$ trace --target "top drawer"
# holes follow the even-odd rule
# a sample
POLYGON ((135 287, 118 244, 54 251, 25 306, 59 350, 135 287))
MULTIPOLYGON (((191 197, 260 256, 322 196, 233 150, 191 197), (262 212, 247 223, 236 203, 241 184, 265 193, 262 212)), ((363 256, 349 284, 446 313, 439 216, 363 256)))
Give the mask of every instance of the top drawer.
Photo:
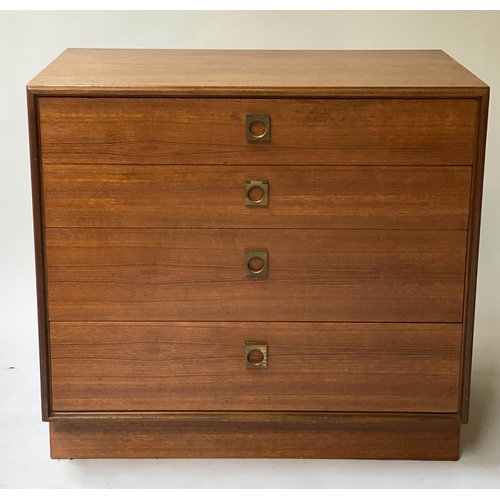
POLYGON ((40 97, 39 104, 43 163, 129 164, 186 164, 361 165, 471 165, 473 160, 476 113, 476 99, 265 99, 207 98, 92 98, 40 97), (269 114, 269 140, 247 141, 247 118, 248 114, 269 114))

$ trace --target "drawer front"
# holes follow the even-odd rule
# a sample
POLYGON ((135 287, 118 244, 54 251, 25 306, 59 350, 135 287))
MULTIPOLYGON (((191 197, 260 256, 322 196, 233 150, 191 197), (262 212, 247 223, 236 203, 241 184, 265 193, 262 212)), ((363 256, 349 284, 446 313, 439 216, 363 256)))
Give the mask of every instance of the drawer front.
POLYGON ((102 165, 69 165, 45 164, 44 168, 45 218, 47 227, 224 228, 296 228, 447 229, 467 229, 470 189, 471 167, 428 167, 282 166, 258 167, 254 166, 102 165), (247 184, 244 180, 267 181, 267 185, 247 184), (258 203, 245 205, 246 194, 251 204, 252 197, 258 203), (263 199, 253 194, 251 189, 259 191, 263 199))
POLYGON ((315 321, 462 322, 466 240, 467 231, 381 230, 249 230, 71 229, 46 229, 48 277, 49 317, 56 321, 86 320, 137 321, 159 320, 178 321, 315 321), (246 251, 265 250, 268 262, 265 273, 249 276, 245 274, 246 251))
POLYGON ((43 163, 128 164, 178 164, 355 165, 472 165, 473 159, 477 103, 475 99, 230 99, 160 98, 72 98, 40 97, 39 102, 40 123, 43 163), (270 141, 247 141, 247 118, 248 114, 269 114, 270 141))
POLYGON ((247 323, 56 323, 50 326, 51 346, 52 398, 54 411, 189 410, 241 410, 408 412, 456 412, 458 403, 461 333, 461 325, 439 324, 247 323), (245 369, 245 342, 258 341, 267 345, 267 369, 245 369))

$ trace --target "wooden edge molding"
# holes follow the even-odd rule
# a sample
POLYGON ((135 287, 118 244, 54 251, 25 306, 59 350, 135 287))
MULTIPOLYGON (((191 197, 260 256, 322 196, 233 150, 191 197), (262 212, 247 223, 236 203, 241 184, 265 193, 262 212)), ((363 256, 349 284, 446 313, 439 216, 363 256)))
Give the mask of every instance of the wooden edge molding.
POLYGON ((481 208, 483 189, 484 170, 486 147, 486 139, 489 99, 489 87, 478 100, 477 115, 476 136, 471 188, 469 219, 469 227, 467 241, 466 269, 464 293, 463 324, 462 357, 460 380, 459 413, 464 424, 468 422, 469 416, 469 408, 472 361, 472 351, 475 311, 480 229, 481 221, 481 208))
POLYGON ((352 459, 444 460, 458 460, 459 454, 460 421, 457 417, 429 416, 424 417, 356 415, 292 414, 265 415, 236 413, 232 415, 214 415, 210 417, 197 415, 187 416, 178 415, 165 418, 86 418, 54 421, 50 423, 51 457, 55 459, 84 458, 327 458, 352 459))
POLYGON ((345 420, 355 418, 390 418, 397 419, 401 418, 417 420, 426 419, 440 419, 462 421, 457 413, 434 413, 386 412, 382 413, 364 412, 301 411, 94 411, 67 412, 61 411, 51 413, 48 422, 64 422, 88 420, 95 422, 101 420, 135 420, 139 421, 144 419, 169 421, 174 420, 196 419, 201 420, 228 420, 236 418, 242 420, 260 420, 309 418, 324 419, 336 419, 345 420))
POLYGON ((36 281, 39 337, 39 347, 41 382, 42 421, 47 421, 51 412, 50 379, 50 358, 48 312, 46 263, 45 254, 45 231, 43 199, 41 159, 41 149, 39 129, 38 96, 27 88, 27 95, 31 168, 32 196, 32 203, 34 234, 36 281))
POLYGON ((198 87, 170 87, 166 88, 144 86, 122 87, 104 87, 94 86, 90 87, 80 86, 51 86, 29 85, 28 90, 40 96, 71 97, 182 97, 190 98, 194 97, 241 98, 321 98, 456 98, 476 98, 484 96, 484 87, 373 87, 354 88, 328 87, 198 87))

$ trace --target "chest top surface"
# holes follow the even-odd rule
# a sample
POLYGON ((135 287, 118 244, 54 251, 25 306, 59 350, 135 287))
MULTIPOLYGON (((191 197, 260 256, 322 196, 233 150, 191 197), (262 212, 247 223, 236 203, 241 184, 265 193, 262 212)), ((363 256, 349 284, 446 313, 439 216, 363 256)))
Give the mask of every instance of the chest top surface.
POLYGON ((113 94, 122 95, 134 94, 205 95, 229 96, 236 95, 258 95, 319 97, 333 95, 337 96, 430 95, 472 95, 484 92, 487 85, 441 50, 181 50, 159 49, 68 49, 28 84, 28 89, 36 94, 99 95, 113 94))

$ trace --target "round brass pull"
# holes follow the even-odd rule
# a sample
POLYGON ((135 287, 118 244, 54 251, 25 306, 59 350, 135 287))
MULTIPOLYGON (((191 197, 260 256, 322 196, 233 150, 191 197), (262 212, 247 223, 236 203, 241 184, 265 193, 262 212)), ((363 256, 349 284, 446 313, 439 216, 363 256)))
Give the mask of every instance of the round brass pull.
POLYGON ((267 250, 246 250, 245 252, 244 267, 245 275, 248 276, 260 277, 264 277, 268 276, 268 254, 267 250))
POLYGON ((244 359, 244 364, 245 368, 256 369, 266 369, 268 361, 268 348, 267 343, 263 342, 245 342, 244 359))
POLYGON ((247 266, 250 271, 255 274, 259 274, 264 270, 265 264, 262 258, 260 257, 253 257, 248 261, 247 266))
POLYGON ((267 131, 267 127, 265 123, 264 122, 259 120, 252 121, 249 127, 249 130, 254 139, 261 139, 265 135, 267 131))
POLYGON ((261 186, 254 186, 249 189, 248 194, 249 199, 254 203, 257 204, 262 202, 265 196, 265 193, 261 186))
POLYGON ((269 190, 269 180, 263 180, 245 179, 245 193, 244 204, 247 206, 252 206, 256 207, 268 206, 269 190))
POLYGON ((264 357, 264 356, 261 350, 257 349, 253 349, 248 353, 247 358, 248 362, 252 364, 253 365, 258 365, 263 361, 264 357))
POLYGON ((247 114, 246 119, 246 135, 247 141, 270 141, 270 115, 267 113, 261 113, 259 114, 247 114))

